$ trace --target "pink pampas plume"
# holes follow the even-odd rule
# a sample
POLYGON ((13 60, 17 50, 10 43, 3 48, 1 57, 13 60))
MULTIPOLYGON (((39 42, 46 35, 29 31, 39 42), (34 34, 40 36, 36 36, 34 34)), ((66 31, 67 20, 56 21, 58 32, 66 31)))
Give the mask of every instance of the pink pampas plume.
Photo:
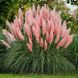
POLYGON ((37 31, 35 27, 33 25, 32 30, 33 34, 37 42, 38 44, 39 42, 39 36, 37 31))
POLYGON ((46 24, 45 20, 43 20, 42 25, 42 34, 45 35, 46 31, 46 24))
POLYGON ((48 40, 49 43, 51 44, 53 40, 53 31, 51 30, 48 40))
POLYGON ((32 39, 32 34, 29 24, 25 23, 24 26, 24 31, 30 39, 31 37, 32 39))
POLYGON ((15 41, 16 41, 15 37, 9 32, 8 31, 4 29, 3 31, 2 29, 3 34, 6 36, 7 40, 10 44, 15 41))
POLYGON ((48 6, 45 6, 43 10, 43 15, 45 16, 43 16, 47 22, 49 18, 49 10, 48 6))
POLYGON ((37 42, 38 44, 39 42, 40 32, 38 32, 39 29, 34 27, 34 25, 32 28, 33 34, 37 42))
POLYGON ((32 45, 31 45, 27 43, 27 46, 30 52, 32 52, 32 45))
POLYGON ((31 7, 27 12, 26 10, 25 17, 25 23, 26 21, 29 25, 30 27, 32 25, 33 19, 34 18, 33 13, 31 7))
POLYGON ((38 5, 37 10, 37 14, 40 15, 40 5, 38 5))
POLYGON ((40 27, 35 19, 32 27, 33 36, 34 35, 37 42, 38 43, 39 43, 40 33, 40 27))
POLYGON ((1 41, 7 48, 11 48, 11 47, 6 41, 2 40, 1 41))
POLYGON ((33 39, 29 38, 29 43, 27 43, 27 46, 30 52, 32 52, 32 47, 33 45, 32 40, 33 39))
POLYGON ((6 24, 9 28, 11 30, 12 30, 11 25, 11 24, 7 19, 6 24))
POLYGON ((19 29, 17 29, 16 33, 19 40, 24 40, 24 37, 19 29))
POLYGON ((32 7, 33 16, 37 15, 36 14, 36 9, 34 3, 32 7))
POLYGON ((9 32, 6 32, 8 36, 8 37, 11 41, 12 42, 16 41, 15 37, 9 32))
POLYGON ((21 9, 19 8, 18 14, 19 13, 18 15, 20 16, 18 16, 22 23, 23 23, 23 13, 21 9))
POLYGON ((39 42, 41 47, 43 48, 43 38, 40 38, 40 42, 39 42))
POLYGON ((45 38, 48 42, 49 36, 49 34, 46 30, 46 38, 45 38))
POLYGON ((67 48, 73 40, 74 35, 68 35, 66 39, 66 41, 64 45, 64 48, 67 48))
POLYGON ((36 18, 37 21, 39 26, 41 27, 40 18, 38 14, 37 14, 35 18, 36 18))
POLYGON ((29 43, 32 47, 33 45, 32 40, 33 39, 29 38, 29 43))
POLYGON ((2 32, 5 36, 6 37, 8 42, 10 43, 10 40, 7 34, 7 30, 3 29, 2 32))
POLYGON ((60 39, 60 34, 59 32, 56 36, 55 43, 59 43, 58 42, 60 39))
POLYGON ((56 47, 57 49, 65 44, 66 40, 66 35, 65 37, 60 40, 62 41, 59 41, 56 47))

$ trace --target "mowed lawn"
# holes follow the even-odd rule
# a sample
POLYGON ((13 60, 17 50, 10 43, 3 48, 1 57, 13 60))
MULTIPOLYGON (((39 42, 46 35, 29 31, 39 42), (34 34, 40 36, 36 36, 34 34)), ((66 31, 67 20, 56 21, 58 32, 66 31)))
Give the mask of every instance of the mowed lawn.
POLYGON ((60 74, 58 75, 46 75, 34 74, 22 74, 24 75, 20 74, 0 74, 0 78, 78 78, 78 74, 77 73, 75 74, 69 74, 65 75, 67 74, 63 75, 65 74, 61 75, 60 74))

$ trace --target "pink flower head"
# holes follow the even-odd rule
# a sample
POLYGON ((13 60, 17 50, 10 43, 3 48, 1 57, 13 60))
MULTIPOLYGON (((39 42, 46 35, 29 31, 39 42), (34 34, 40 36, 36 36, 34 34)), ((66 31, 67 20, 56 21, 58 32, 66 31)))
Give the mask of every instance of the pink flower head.
POLYGON ((19 12, 19 18, 23 24, 23 14, 21 9, 19 8, 18 14, 19 12))
POLYGON ((38 5, 37 10, 37 14, 40 15, 40 5, 38 5))
POLYGON ((12 34, 6 30, 4 28, 3 33, 6 37, 8 42, 11 43, 15 41, 16 41, 16 40, 12 34))
POLYGON ((11 32, 17 39, 17 34, 16 33, 17 29, 15 25, 13 24, 15 23, 11 23, 11 28, 12 28, 11 32))
POLYGON ((36 9, 34 3, 32 8, 33 16, 37 15, 36 14, 36 9))
POLYGON ((11 48, 11 47, 6 41, 2 40, 1 41, 7 48, 11 48))
POLYGON ((56 9, 54 7, 54 9, 50 11, 50 15, 48 16, 50 16, 50 20, 54 21, 55 18, 57 14, 56 13, 56 9))
POLYGON ((27 43, 27 46, 30 52, 32 52, 32 45, 31 45, 27 43))
POLYGON ((45 12, 45 16, 46 22, 49 18, 49 8, 47 8, 45 12))
POLYGON ((51 28, 50 21, 51 20, 48 20, 47 25, 47 32, 50 33, 51 28))
POLYGON ((43 20, 42 25, 42 34, 44 35, 46 32, 46 24, 45 20, 43 20))
POLYGON ((50 20, 50 29, 49 29, 51 33, 51 29, 53 32, 53 34, 55 29, 53 21, 50 20))
POLYGON ((40 23, 42 26, 43 18, 43 9, 41 7, 40 14, 40 23))
POLYGON ((7 30, 3 29, 2 31, 5 36, 10 43, 10 40, 7 34, 7 30))
POLYGON ((45 39, 44 44, 44 49, 47 50, 47 41, 45 39))
POLYGON ((60 34, 59 32, 56 36, 55 43, 59 43, 58 42, 60 39, 60 34))
POLYGON ((15 27, 18 27, 21 31, 22 29, 23 17, 21 18, 17 18, 19 17, 15 16, 14 23, 15 27))
POLYGON ((43 48, 43 38, 40 38, 40 42, 39 42, 41 47, 43 48))
POLYGON ((49 43, 51 44, 53 40, 53 31, 51 30, 48 40, 49 43))
POLYGON ((66 39, 66 41, 64 45, 64 48, 67 48, 73 40, 74 35, 68 35, 66 39))
POLYGON ((48 42, 49 36, 49 34, 46 30, 46 39, 48 42))
POLYGON ((18 19, 16 15, 13 25, 14 24, 15 27, 20 29, 21 31, 22 29, 22 24, 21 19, 18 19))
POLYGON ((39 26, 41 27, 40 20, 40 18, 38 14, 36 15, 36 19, 37 21, 39 26))
POLYGON ((18 18, 16 19, 18 23, 20 29, 22 29, 23 21, 23 13, 21 9, 19 7, 18 14, 18 18))
POLYGON ((25 23, 24 26, 24 31, 30 39, 31 37, 32 39, 32 34, 29 24, 25 23))
POLYGON ((27 12, 26 10, 25 17, 25 23, 26 21, 29 25, 30 27, 32 25, 33 19, 33 13, 31 7, 27 12))
POLYGON ((65 37, 60 40, 62 41, 59 41, 56 47, 57 49, 62 46, 64 46, 64 45, 66 41, 66 35, 65 37))
POLYGON ((24 40, 24 37, 19 29, 17 29, 16 33, 19 40, 24 40))
POLYGON ((49 10, 48 6, 44 5, 44 7, 42 7, 43 12, 43 16, 46 21, 48 21, 49 17, 49 10))
POLYGON ((15 37, 9 32, 6 32, 8 36, 8 37, 11 41, 12 42, 16 41, 15 37))
POLYGON ((11 30, 12 30, 11 25, 11 24, 7 19, 6 24, 9 28, 11 30))
POLYGON ((29 43, 32 47, 33 45, 32 40, 33 39, 29 38, 29 43))
POLYGON ((64 21, 62 26, 61 27, 61 37, 64 37, 67 32, 66 33, 67 27, 66 26, 66 22, 64 21))
POLYGON ((37 42, 38 43, 39 43, 40 33, 40 28, 36 20, 34 22, 34 26, 33 24, 32 29, 34 35, 37 42))

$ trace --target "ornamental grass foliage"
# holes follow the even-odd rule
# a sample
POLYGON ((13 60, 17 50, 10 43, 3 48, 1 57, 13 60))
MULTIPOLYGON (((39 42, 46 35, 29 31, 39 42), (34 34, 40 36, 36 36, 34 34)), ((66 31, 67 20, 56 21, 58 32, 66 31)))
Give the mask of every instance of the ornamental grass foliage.
POLYGON ((66 25, 66 21, 62 22, 60 15, 60 12, 57 12, 55 8, 52 10, 50 10, 48 6, 45 5, 41 7, 38 5, 37 9, 34 4, 31 8, 25 12, 25 16, 20 8, 18 11, 18 16, 15 16, 15 17, 14 21, 10 23, 8 20, 6 23, 9 29, 8 30, 8 31, 5 29, 2 30, 4 35, 5 35, 5 39, 0 41, 8 48, 8 51, 5 56, 4 63, 5 68, 7 71, 14 72, 18 72, 22 73, 25 72, 42 73, 48 73, 65 72, 70 71, 75 69, 75 67, 69 60, 65 58, 64 53, 66 48, 72 43, 73 39, 73 35, 71 34, 70 33, 70 28, 68 29, 66 25))

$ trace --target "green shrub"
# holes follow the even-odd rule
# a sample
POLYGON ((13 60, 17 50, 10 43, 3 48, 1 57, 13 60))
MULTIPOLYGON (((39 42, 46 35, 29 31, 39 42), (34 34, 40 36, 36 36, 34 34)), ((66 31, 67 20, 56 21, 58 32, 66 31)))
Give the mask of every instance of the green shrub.
POLYGON ((70 47, 69 47, 67 51, 69 52, 69 56, 68 57, 71 62, 75 65, 77 71, 78 69, 78 35, 75 35, 73 42, 70 47))
POLYGON ((68 72, 74 70, 75 70, 75 68, 74 64, 69 61, 65 56, 64 52, 66 51, 62 50, 64 51, 60 50, 62 49, 56 50, 56 48, 52 46, 55 44, 53 44, 49 47, 49 51, 48 52, 44 52, 46 51, 39 49, 41 48, 36 48, 36 45, 34 45, 35 48, 31 54, 27 49, 25 45, 25 42, 15 42, 17 43, 13 44, 12 48, 6 53, 5 58, 5 62, 4 64, 7 71, 8 69, 8 72, 15 72, 24 73, 28 72, 29 74, 29 72, 38 73, 55 73, 64 72, 68 72))
MULTIPOLYGON (((3 66, 4 64, 3 65, 4 60, 4 58, 6 51, 7 51, 5 46, 0 42, 0 72, 3 72, 4 71, 4 67, 3 66)), ((4 37, 0 32, 0 40, 4 39, 4 37)))

